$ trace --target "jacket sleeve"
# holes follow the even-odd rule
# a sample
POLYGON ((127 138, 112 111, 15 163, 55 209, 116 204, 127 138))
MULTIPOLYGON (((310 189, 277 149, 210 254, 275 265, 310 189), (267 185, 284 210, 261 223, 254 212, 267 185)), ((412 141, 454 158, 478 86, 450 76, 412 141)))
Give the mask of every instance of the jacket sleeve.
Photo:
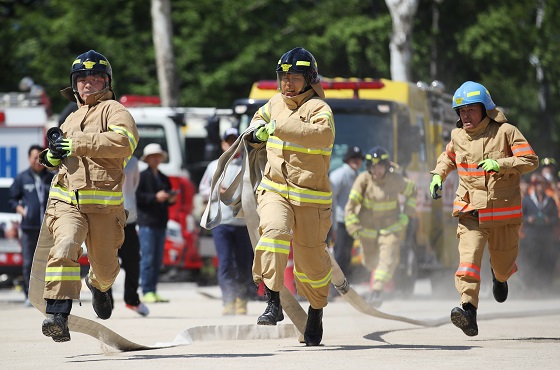
POLYGON ((348 201, 345 207, 345 225, 348 233, 355 238, 358 238, 360 230, 363 228, 358 217, 361 207, 365 190, 365 186, 366 182, 362 180, 363 178, 362 176, 358 176, 355 181, 350 192, 348 201))
POLYGON ((72 155, 80 157, 103 158, 126 158, 132 155, 138 143, 138 134, 136 125, 131 115, 124 107, 120 106, 110 105, 104 114, 107 114, 107 123, 108 131, 99 133, 92 133, 76 132, 72 134, 72 155))
POLYGON ((416 194, 415 183, 411 180, 407 178, 403 177, 402 180, 400 194, 402 194, 405 199, 403 213, 410 217, 416 216, 416 194))
POLYGON ((22 178, 21 174, 17 176, 16 176, 12 184, 9 189, 9 197, 8 204, 9 202, 9 207, 14 213, 16 209, 16 207, 20 204, 20 200, 23 198, 23 193, 22 178))
POLYGON ((508 124, 507 136, 507 140, 512 156, 504 158, 496 159, 500 167, 499 173, 504 175, 515 174, 522 174, 530 172, 538 168, 538 157, 526 139, 516 127, 508 124))
POLYGON ((305 104, 315 104, 308 118, 301 116, 293 117, 277 122, 274 135, 285 141, 292 142, 307 148, 325 148, 330 146, 334 143, 335 130, 333 114, 329 106, 324 102, 317 99, 313 99, 305 104), (319 104, 314 102, 319 100, 319 104))
POLYGON ((444 182, 446 178, 452 171, 457 169, 455 158, 456 159, 455 152, 453 146, 453 137, 452 140, 447 144, 444 152, 440 154, 437 160, 436 166, 434 170, 429 173, 433 174, 437 174, 441 176, 444 182))

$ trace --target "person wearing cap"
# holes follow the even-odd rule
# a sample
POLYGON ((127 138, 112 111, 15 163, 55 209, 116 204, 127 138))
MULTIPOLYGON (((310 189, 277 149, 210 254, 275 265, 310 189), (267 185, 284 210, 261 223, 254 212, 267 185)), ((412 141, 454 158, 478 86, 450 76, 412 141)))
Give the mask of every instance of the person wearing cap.
MULTIPOLYGON (((218 205, 217 194, 210 194, 212 178, 217 168, 218 158, 209 164, 201 180, 199 187, 199 193, 206 202, 211 201, 211 214, 213 218, 217 214, 219 206, 221 211, 221 223, 211 231, 216 248, 218 260, 218 282, 222 293, 223 315, 247 315, 247 302, 254 294, 255 288, 251 271, 254 253, 245 220, 234 216, 232 207, 224 205, 221 201, 218 205)), ((231 184, 242 168, 242 158, 239 156, 232 160, 226 170, 220 191, 222 194, 231 184)), ((239 136, 238 130, 232 127, 227 129, 222 137, 221 148, 225 153, 239 136)))
POLYGON ((78 259, 82 254, 82 243, 86 244, 90 270, 85 282, 92 294, 92 306, 98 317, 104 320, 111 318, 113 303, 109 292, 120 270, 117 252, 123 243, 126 218, 122 188, 125 179, 124 168, 136 148, 138 140, 138 131, 134 120, 126 108, 116 100, 112 87, 113 78, 111 65, 105 56, 92 49, 74 58, 71 68, 70 78, 71 86, 61 91, 64 97, 77 103, 78 109, 68 116, 60 128, 60 132, 53 136, 47 133, 50 147, 39 155, 40 162, 53 171, 59 170, 53 180, 41 233, 51 233, 54 241, 46 264, 44 298, 46 302, 46 318, 42 324, 42 333, 57 342, 69 341, 68 318, 74 299, 79 299, 82 286, 78 259))
POLYGON ((468 81, 460 86, 453 95, 452 107, 458 115, 457 127, 451 132, 451 138, 444 151, 438 158, 435 169, 430 172, 433 176, 429 187, 433 200, 441 197, 438 193, 448 175, 454 170, 458 170, 459 182, 453 204, 453 216, 458 217, 459 265, 455 273, 455 284, 460 296, 460 306, 452 308, 450 320, 468 336, 478 336, 477 313, 481 280, 481 266, 484 248, 488 244, 493 285, 493 296, 497 302, 504 302, 508 296, 508 280, 517 270, 517 261, 520 226, 523 220, 520 181, 521 175, 536 170, 539 164, 538 158, 531 146, 519 130, 512 125, 493 101, 488 90, 480 83, 468 81))
POLYGON ((322 340, 323 330, 322 319, 328 296, 332 272, 332 266, 326 244, 327 235, 331 225, 332 194, 328 174, 335 133, 333 113, 329 105, 324 101, 325 95, 320 82, 316 60, 310 52, 298 46, 282 55, 276 66, 277 79, 279 92, 257 110, 250 124, 255 127, 254 146, 258 149, 265 145, 267 161, 261 181, 256 191, 260 238, 255 249, 255 257, 253 267, 253 279, 258 284, 263 281, 268 300, 266 309, 256 322, 260 325, 275 325, 284 318, 279 293, 284 284, 284 272, 287 265, 291 244, 293 248, 294 275, 297 292, 309 301, 308 317, 303 339, 308 346, 318 346, 322 340))
POLYGON ((140 177, 136 193, 138 213, 138 221, 141 257, 140 264, 141 287, 143 292, 143 299, 145 303, 168 302, 157 293, 157 285, 163 257, 167 226, 169 205, 174 204, 177 194, 172 190, 169 178, 159 170, 159 165, 167 159, 167 154, 158 143, 151 143, 145 146, 141 160, 148 164, 148 168, 140 173, 140 177))
POLYGON ((331 237, 334 241, 334 257, 347 279, 351 282, 351 255, 354 239, 347 231, 345 225, 345 207, 353 184, 363 163, 364 156, 360 148, 356 146, 351 146, 348 149, 343 160, 344 164, 330 173, 329 178, 332 190, 333 202, 333 225, 331 229, 331 237))

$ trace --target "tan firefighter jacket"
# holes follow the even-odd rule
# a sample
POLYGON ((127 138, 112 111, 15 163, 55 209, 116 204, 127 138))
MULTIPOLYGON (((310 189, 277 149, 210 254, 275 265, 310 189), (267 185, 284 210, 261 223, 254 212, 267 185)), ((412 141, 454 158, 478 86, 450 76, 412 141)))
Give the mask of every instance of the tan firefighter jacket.
POLYGON ((332 149, 335 133, 333 115, 330 107, 311 90, 294 97, 287 97, 280 93, 276 94, 262 107, 255 114, 251 122, 252 125, 276 120, 275 130, 266 143, 267 163, 258 189, 276 192, 281 195, 295 205, 322 207, 330 207, 332 195, 328 174, 332 149))
POLYGON ((383 179, 375 180, 369 172, 365 171, 359 174, 354 183, 350 192, 348 201, 345 208, 345 223, 348 233, 354 237, 375 239, 380 235, 399 232, 405 229, 408 223, 402 221, 399 199, 400 194, 404 197, 403 213, 410 217, 415 217, 416 201, 415 183, 396 172, 387 172, 383 179))
POLYGON ((453 130, 445 151, 439 157, 435 168, 431 173, 440 175, 444 181, 451 171, 457 169, 459 177, 459 182, 453 207, 453 216, 458 216, 463 213, 475 211, 478 215, 480 225, 488 226, 510 224, 520 224, 522 220, 520 185, 520 178, 522 174, 535 170, 538 166, 538 158, 530 145, 518 129, 509 123, 501 111, 495 109, 487 112, 488 114, 474 130, 468 131, 461 127, 453 130), (500 168, 498 173, 486 172, 477 166, 483 159, 493 159, 497 161, 500 168))
MULTIPOLYGON (((124 181, 124 167, 136 148, 138 140, 138 132, 133 118, 123 105, 113 99, 113 92, 109 89, 105 89, 95 94, 88 96, 85 104, 78 104, 78 110, 71 114, 61 126, 65 138, 72 138, 72 151, 70 155, 63 159, 59 165, 51 170, 59 169, 53 180, 49 196, 52 199, 58 199, 70 204, 77 205, 83 213, 111 213, 123 208, 122 185, 124 181)), ((41 155, 41 163, 48 166, 45 150, 41 155)), ((66 97, 72 100, 66 89, 61 92, 66 97)))

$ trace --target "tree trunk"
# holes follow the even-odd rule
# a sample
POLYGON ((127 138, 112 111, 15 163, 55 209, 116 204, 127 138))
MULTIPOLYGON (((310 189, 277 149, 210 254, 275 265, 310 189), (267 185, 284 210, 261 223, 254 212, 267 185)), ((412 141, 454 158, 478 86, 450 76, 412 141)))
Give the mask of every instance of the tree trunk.
POLYGON ((153 35, 153 39, 155 50, 158 80, 160 92, 161 105, 167 107, 178 106, 178 87, 176 69, 172 43, 171 9, 169 0, 151 0, 151 11, 153 35))
MULTIPOLYGON (((543 52, 538 53, 540 54, 535 53, 531 55, 529 59, 531 63, 535 68, 537 85, 538 87, 538 101, 542 125, 541 129, 543 142, 541 147, 545 148, 545 155, 555 156, 557 152, 554 148, 552 140, 553 134, 553 119, 548 102, 550 101, 550 87, 546 72, 541 63, 539 55, 543 52)), ((536 26, 538 38, 537 43, 537 48, 541 50, 543 49, 543 38, 542 23, 546 7, 546 0, 538 0, 537 3, 536 22, 536 26)))
POLYGON ((391 14, 393 26, 393 31, 390 44, 390 52, 391 60, 390 64, 391 74, 391 79, 397 81, 411 81, 410 67, 412 57, 411 40, 413 21, 418 6, 419 0, 385 0, 391 14))

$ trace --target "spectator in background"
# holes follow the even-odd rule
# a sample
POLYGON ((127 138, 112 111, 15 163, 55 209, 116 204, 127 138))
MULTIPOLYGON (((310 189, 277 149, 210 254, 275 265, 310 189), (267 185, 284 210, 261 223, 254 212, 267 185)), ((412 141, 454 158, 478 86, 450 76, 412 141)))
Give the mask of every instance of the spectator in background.
POLYGON ((123 186, 124 204, 125 210, 128 212, 127 223, 124 229, 125 234, 125 238, 121 247, 118 251, 118 255, 121 260, 121 266, 125 271, 124 294, 124 299, 126 307, 136 312, 142 316, 146 316, 150 313, 146 305, 141 302, 137 292, 139 285, 140 255, 140 244, 136 228, 138 215, 136 197, 136 190, 138 186, 139 180, 138 159, 133 155, 128 162, 124 169, 125 179, 123 186))
MULTIPOLYGON (((211 208, 215 215, 219 206, 221 210, 221 223, 213 229, 212 233, 218 256, 218 281, 222 292, 223 310, 223 315, 245 315, 247 311, 247 302, 255 288, 252 276, 252 265, 254 254, 246 224, 244 219, 234 217, 232 208, 222 203, 218 204, 217 194, 210 194, 211 181, 217 167, 218 160, 214 160, 208 166, 199 185, 199 192, 205 201, 212 201, 211 208)), ((229 164, 220 190, 222 194, 233 181, 241 169, 243 159, 239 156, 229 164)), ((236 128, 230 128, 224 134, 220 146, 225 153, 240 135, 236 128)))
POLYGON ((29 281, 33 257, 36 248, 49 194, 50 186, 53 176, 44 166, 39 163, 39 155, 44 149, 38 145, 32 145, 28 151, 29 168, 17 175, 9 191, 9 202, 10 206, 14 211, 22 216, 21 229, 21 240, 23 263, 23 275, 24 281, 23 288, 25 296, 25 305, 31 307, 28 297, 29 281))
MULTIPOLYGON (((331 229, 331 237, 334 241, 334 257, 349 282, 351 279, 351 255, 354 239, 347 231, 345 225, 345 207, 353 184, 363 163, 364 155, 359 147, 355 146, 348 148, 344 158, 344 164, 330 173, 329 178, 332 190, 333 208, 333 225, 331 229)), ((334 288, 331 286, 331 294, 334 288)))
POLYGON ((524 218, 524 237, 521 241, 520 258, 524 263, 525 268, 519 271, 526 286, 529 290, 547 290, 550 286, 553 280, 553 274, 558 256, 555 232, 555 228, 558 222, 558 212, 556 204, 552 198, 545 192, 549 186, 548 182, 544 176, 540 174, 533 174, 531 181, 531 188, 528 194, 522 199, 522 210, 524 218))
POLYGON ((141 159, 148 164, 148 168, 141 173, 139 183, 136 192, 141 256, 140 260, 141 280, 141 285, 144 296, 142 300, 146 303, 167 302, 169 301, 158 295, 156 289, 159 278, 160 269, 162 264, 168 218, 168 206, 175 203, 177 193, 172 190, 169 178, 158 169, 159 165, 166 160, 167 154, 158 143, 152 143, 145 146, 141 159))
POLYGON ((553 185, 558 178, 558 169, 556 161, 554 158, 546 157, 548 158, 544 158, 540 161, 541 167, 540 173, 541 171, 541 173, 549 183, 549 184, 553 185))

